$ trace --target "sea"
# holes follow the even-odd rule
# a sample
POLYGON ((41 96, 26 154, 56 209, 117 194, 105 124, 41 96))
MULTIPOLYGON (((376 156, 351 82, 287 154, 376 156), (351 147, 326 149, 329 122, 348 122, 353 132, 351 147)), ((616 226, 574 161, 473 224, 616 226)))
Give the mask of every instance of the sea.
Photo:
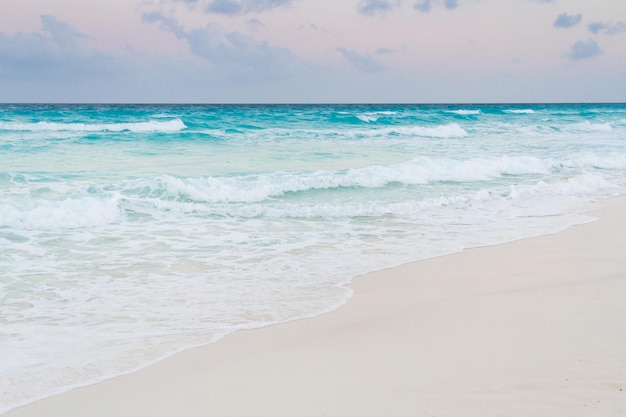
POLYGON ((134 371, 185 349, 217 341, 229 333, 322 314, 342 306, 353 294, 347 284, 363 273, 477 247, 553 233, 594 219, 584 212, 603 200, 626 194, 626 104, 457 104, 435 105, 386 104, 322 105, 108 105, 1 104, 0 109, 0 414, 41 398, 134 371))

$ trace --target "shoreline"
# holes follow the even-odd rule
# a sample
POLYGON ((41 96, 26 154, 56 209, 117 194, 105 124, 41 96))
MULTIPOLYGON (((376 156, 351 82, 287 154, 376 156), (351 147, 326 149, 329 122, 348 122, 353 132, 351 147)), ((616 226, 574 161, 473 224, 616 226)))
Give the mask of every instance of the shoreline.
POLYGON ((621 302, 626 291, 626 262, 619 248, 626 247, 626 197, 599 202, 600 208, 591 213, 599 220, 573 226, 557 233, 489 246, 480 247, 366 274, 352 280, 353 297, 339 309, 313 318, 291 321, 262 328, 235 332, 212 344, 180 352, 142 370, 64 393, 6 412, 3 416, 148 415, 292 416, 297 415, 358 416, 404 415, 494 416, 587 415, 594 412, 620 416, 626 409, 626 347, 626 303, 621 302))

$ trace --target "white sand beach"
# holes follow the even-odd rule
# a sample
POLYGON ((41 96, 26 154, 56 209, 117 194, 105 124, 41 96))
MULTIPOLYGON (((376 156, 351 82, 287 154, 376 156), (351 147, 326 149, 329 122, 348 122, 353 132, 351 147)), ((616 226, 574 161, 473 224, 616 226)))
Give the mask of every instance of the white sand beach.
POLYGON ((5 414, 9 417, 133 416, 300 417, 318 416, 335 417, 483 417, 626 416, 626 198, 601 203, 599 209, 591 214, 600 219, 556 234, 476 249, 381 271, 353 280, 354 296, 343 308, 318 317, 232 334, 214 344, 182 352, 143 370, 43 400, 5 414))

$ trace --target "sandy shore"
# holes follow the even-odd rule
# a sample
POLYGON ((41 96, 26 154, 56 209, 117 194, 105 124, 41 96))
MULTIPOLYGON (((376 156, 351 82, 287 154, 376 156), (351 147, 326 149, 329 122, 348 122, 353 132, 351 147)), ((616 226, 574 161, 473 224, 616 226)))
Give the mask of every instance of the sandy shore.
POLYGON ((343 308, 319 317, 234 334, 213 345, 187 351, 141 371, 44 400, 6 414, 10 416, 90 416, 156 416, 387 417, 626 416, 626 199, 607 202, 595 213, 600 220, 555 234, 496 246, 468 250, 461 253, 381 271, 354 280, 355 297, 343 308))

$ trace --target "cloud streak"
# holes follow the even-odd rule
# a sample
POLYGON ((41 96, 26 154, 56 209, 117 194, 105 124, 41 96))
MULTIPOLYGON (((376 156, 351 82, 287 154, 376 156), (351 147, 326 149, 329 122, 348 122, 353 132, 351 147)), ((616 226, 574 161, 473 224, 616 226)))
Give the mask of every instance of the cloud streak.
POLYGON ((597 22, 592 23, 588 25, 588 29, 594 34, 617 35, 617 34, 626 33, 626 23, 621 21, 615 23, 597 22))
POLYGON ((161 3, 169 2, 174 3, 181 3, 186 5, 192 9, 196 9, 200 8, 205 13, 226 15, 231 16, 242 15, 250 13, 262 13, 277 8, 291 6, 293 0, 162 0, 161 3))
POLYGON ((55 17, 50 15, 42 15, 40 18, 44 31, 48 32, 52 41, 62 47, 74 47, 84 42, 88 37, 80 32, 72 26, 64 22, 60 21, 55 17))
POLYGON ((233 16, 241 14, 265 12, 277 8, 291 6, 292 0, 213 0, 205 6, 204 10, 209 13, 213 13, 233 16))
POLYGON ((257 32, 265 27, 265 25, 259 20, 255 18, 251 18, 253 19, 247 19, 246 24, 251 31, 256 32, 257 32))
POLYGON ((348 49, 341 47, 337 48, 337 50, 350 65, 358 70, 362 72, 369 73, 379 72, 384 69, 384 65, 379 61, 373 58, 369 55, 361 54, 353 50, 348 49))

